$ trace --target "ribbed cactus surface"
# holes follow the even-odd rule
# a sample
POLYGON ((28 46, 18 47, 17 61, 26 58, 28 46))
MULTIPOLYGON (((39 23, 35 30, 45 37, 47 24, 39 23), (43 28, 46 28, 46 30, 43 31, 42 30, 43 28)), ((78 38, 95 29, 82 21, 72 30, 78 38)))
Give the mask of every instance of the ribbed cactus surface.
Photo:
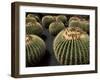
POLYGON ((55 18, 59 21, 60 20, 61 21, 65 24, 67 21, 67 17, 63 15, 59 15, 55 18))
POLYGON ((56 21, 52 22, 49 26, 49 32, 53 35, 57 35, 61 30, 65 28, 64 24, 60 21, 56 21))
POLYGON ((48 28, 50 24, 51 23, 56 20, 55 19, 53 16, 47 15, 43 17, 42 20, 42 25, 46 28, 48 28))
POLYGON ((39 23, 40 19, 39 16, 35 14, 29 14, 28 13, 27 18, 35 18, 37 22, 38 21, 39 23))
POLYGON ((53 44, 53 48, 55 56, 59 63, 65 65, 72 65, 85 64, 89 64, 89 38, 88 34, 85 33, 87 32, 82 31, 80 28, 76 27, 69 27, 63 30, 58 34, 54 40, 53 44))
POLYGON ((37 22, 32 22, 34 23, 30 22, 26 24, 26 34, 32 34, 41 35, 43 31, 42 25, 41 24, 37 22))
POLYGON ((35 65, 38 64, 38 63, 41 59, 43 56, 45 52, 45 48, 46 48, 44 41, 39 37, 35 35, 27 35, 25 39, 26 45, 25 44, 26 50, 26 60, 27 64, 35 65))
POLYGON ((33 17, 26 17, 26 24, 30 22, 32 22, 33 23, 38 21, 33 17))
POLYGON ((74 17, 70 17, 69 22, 69 23, 74 20, 75 21, 80 21, 80 18, 76 16, 72 16, 74 17))
POLYGON ((80 22, 81 21, 73 20, 69 22, 69 27, 80 27, 81 25, 80 26, 80 22))
POLYGON ((85 21, 80 21, 80 29, 81 27, 84 31, 89 32, 89 21, 83 20, 85 21))

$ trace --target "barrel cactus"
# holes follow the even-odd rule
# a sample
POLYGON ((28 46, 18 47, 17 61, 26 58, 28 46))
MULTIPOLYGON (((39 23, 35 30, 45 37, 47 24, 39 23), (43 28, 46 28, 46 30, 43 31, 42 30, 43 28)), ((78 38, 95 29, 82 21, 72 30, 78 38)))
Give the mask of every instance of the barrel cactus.
POLYGON ((32 23, 33 22, 30 22, 26 24, 26 34, 32 34, 41 35, 43 31, 42 25, 40 23, 36 22, 32 23))
POLYGON ((74 17, 70 17, 69 22, 69 23, 74 20, 75 21, 80 21, 80 18, 76 16, 72 16, 74 17))
POLYGON ((80 21, 76 20, 71 20, 73 21, 70 21, 68 26, 71 27, 80 27, 80 21))
POLYGON ((67 17, 63 15, 58 15, 56 18, 56 19, 61 21, 65 24, 67 21, 67 17))
POLYGON ((55 19, 53 16, 47 15, 43 17, 42 20, 42 25, 46 28, 48 28, 50 24, 51 23, 56 20, 55 19))
POLYGON ((27 66, 30 65, 37 65, 44 55, 45 53, 45 49, 46 47, 44 41, 39 37, 35 35, 26 35, 25 42, 27 43, 25 44, 26 50, 26 60, 27 66))
POLYGON ((26 24, 30 22, 32 22, 33 23, 38 21, 33 17, 26 17, 26 24))
POLYGON ((49 32, 53 35, 57 35, 61 30, 65 28, 64 24, 60 21, 56 21, 52 22, 49 26, 49 32))
POLYGON ((80 28, 81 28, 88 33, 89 33, 89 21, 83 20, 85 21, 80 21, 80 28))
POLYGON ((74 65, 85 64, 89 64, 89 37, 87 33, 83 31, 78 27, 69 27, 63 30, 58 34, 54 40, 53 44, 53 48, 55 56, 59 63, 65 65, 74 65))
POLYGON ((27 18, 35 18, 39 23, 40 19, 39 16, 35 14, 29 14, 28 13, 27 18))

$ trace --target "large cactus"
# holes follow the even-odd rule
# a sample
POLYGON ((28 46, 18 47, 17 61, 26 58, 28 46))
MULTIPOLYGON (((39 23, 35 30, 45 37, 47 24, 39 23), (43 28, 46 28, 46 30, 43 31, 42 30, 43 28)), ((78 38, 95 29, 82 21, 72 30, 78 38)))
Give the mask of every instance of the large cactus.
POLYGON ((42 25, 40 23, 36 22, 30 22, 26 24, 26 34, 32 34, 41 35, 43 31, 42 25))
POLYGON ((34 65, 38 64, 41 59, 44 55, 46 46, 45 45, 44 41, 39 37, 35 35, 27 35, 25 40, 26 44, 25 46, 26 48, 26 61, 27 65, 34 65))
POLYGON ((49 26, 49 32, 53 35, 57 35, 61 30, 65 28, 64 24, 60 21, 56 21, 52 22, 49 26))
POLYGON ((63 30, 58 34, 54 40, 53 45, 53 47, 54 53, 59 63, 65 65, 72 65, 85 64, 89 64, 89 38, 88 34, 85 33, 87 32, 82 31, 80 28, 76 27, 68 27, 68 28, 63 30))
POLYGON ((47 15, 43 17, 42 20, 42 25, 47 28, 49 27, 50 23, 51 23, 56 20, 55 19, 53 16, 47 15))

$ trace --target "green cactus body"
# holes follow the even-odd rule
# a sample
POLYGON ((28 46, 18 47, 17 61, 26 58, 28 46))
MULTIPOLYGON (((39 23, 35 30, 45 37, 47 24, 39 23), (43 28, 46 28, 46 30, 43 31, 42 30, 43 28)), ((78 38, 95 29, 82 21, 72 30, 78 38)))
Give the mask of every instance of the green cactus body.
POLYGON ((57 35, 61 30, 65 28, 64 24, 60 21, 54 21, 56 22, 52 22, 49 26, 49 32, 53 35, 57 35))
POLYGON ((33 14, 29 14, 28 13, 27 18, 35 18, 39 23, 40 19, 38 16, 39 15, 33 14))
POLYGON ((53 16, 51 16, 47 15, 49 16, 44 16, 42 19, 42 25, 47 28, 49 27, 50 23, 51 23, 56 20, 55 19, 53 16))
POLYGON ((33 22, 37 22, 37 21, 34 17, 28 18, 30 17, 26 17, 26 24, 30 22, 35 23, 33 22))
POLYGON ((80 21, 75 20, 71 20, 73 21, 70 21, 68 26, 71 27, 80 27, 81 25, 80 26, 80 21))
POLYGON ((55 53, 56 58, 60 64, 67 65, 74 65, 85 64, 89 64, 89 38, 88 34, 85 33, 87 32, 82 31, 80 28, 76 27, 77 28, 73 27, 69 27, 63 30, 58 34, 54 40, 53 45, 54 55, 55 53))
POLYGON ((44 56, 46 47, 44 41, 39 37, 35 35, 27 35, 25 40, 26 44, 25 46, 26 48, 26 61, 27 65, 37 65, 43 56, 44 56))
POLYGON ((67 17, 63 15, 58 15, 56 18, 56 19, 61 21, 65 24, 67 21, 67 17))
POLYGON ((80 21, 80 29, 81 27, 84 31, 89 32, 89 22, 87 21, 80 21))
POLYGON ((30 34, 41 35, 43 31, 43 29, 40 23, 36 22, 32 23, 33 22, 30 22, 26 24, 26 34, 30 34))
POLYGON ((75 21, 80 21, 80 18, 76 16, 72 16, 74 17, 70 17, 69 22, 69 23, 74 20, 75 21))

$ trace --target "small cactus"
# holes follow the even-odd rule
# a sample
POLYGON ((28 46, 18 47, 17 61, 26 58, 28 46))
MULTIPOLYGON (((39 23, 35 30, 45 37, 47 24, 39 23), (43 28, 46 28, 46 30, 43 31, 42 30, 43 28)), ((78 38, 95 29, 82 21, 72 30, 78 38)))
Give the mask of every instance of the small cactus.
POLYGON ((56 19, 61 21, 65 24, 67 21, 67 17, 63 15, 58 15, 56 18, 56 19))
POLYGON ((35 23, 33 22, 37 22, 37 21, 34 17, 28 18, 30 17, 26 17, 26 24, 30 22, 35 23))
POLYGON ((44 16, 42 19, 42 25, 46 28, 48 28, 50 24, 51 23, 56 20, 55 19, 53 16, 47 15, 48 16, 44 16))
POLYGON ((72 16, 74 17, 70 17, 69 22, 69 23, 74 20, 75 21, 80 21, 80 18, 76 16, 72 16))
POLYGON ((27 67, 29 65, 37 65, 43 56, 44 56, 46 47, 44 41, 39 37, 35 35, 27 35, 25 39, 26 45, 25 44, 26 50, 26 61, 27 65, 26 63, 27 67))
POLYGON ((70 21, 68 26, 71 27, 80 27, 81 25, 80 26, 80 21, 76 20, 71 20, 73 21, 70 21))
POLYGON ((38 21, 39 23, 40 19, 38 16, 39 15, 33 14, 29 14, 28 13, 27 18, 35 18, 37 22, 38 21))
POLYGON ((56 21, 52 22, 49 26, 49 32, 53 35, 57 35, 61 30, 65 28, 64 24, 60 21, 56 21))
POLYGON ((63 30, 58 34, 54 40, 53 44, 53 48, 55 56, 59 63, 65 65, 74 65, 85 64, 89 64, 89 38, 88 34, 85 33, 87 32, 85 32, 78 27, 69 27, 63 30))
POLYGON ((26 34, 30 34, 41 35, 43 33, 43 29, 41 24, 37 22, 31 23, 33 22, 30 22, 26 24, 26 34))
POLYGON ((80 21, 80 28, 81 28, 88 33, 89 33, 89 22, 85 20, 84 21, 80 21))

